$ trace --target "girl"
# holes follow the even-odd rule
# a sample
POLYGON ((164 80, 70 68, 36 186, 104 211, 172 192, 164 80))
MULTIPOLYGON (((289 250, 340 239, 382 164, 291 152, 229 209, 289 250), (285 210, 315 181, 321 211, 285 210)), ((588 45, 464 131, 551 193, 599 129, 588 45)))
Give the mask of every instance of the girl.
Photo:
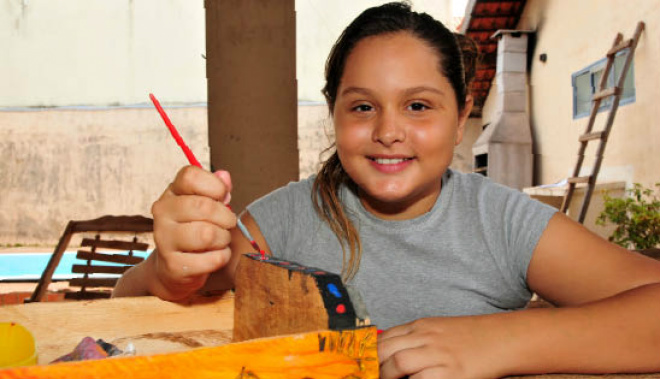
MULTIPOLYGON (((360 290, 374 323, 385 330, 378 343, 382 378, 491 378, 524 373, 642 371, 660 370, 660 263, 606 242, 553 209, 475 174, 462 174, 448 169, 473 103, 466 89, 461 54, 453 34, 429 15, 412 12, 407 4, 394 3, 368 9, 347 27, 332 50, 327 63, 324 93, 335 124, 335 151, 315 177, 285 186, 248 206, 241 218, 267 253, 337 273, 360 290), (533 292, 561 307, 553 309, 523 309, 533 292)), ((115 290, 115 295, 151 294, 173 301, 182 300, 201 288, 231 288, 238 255, 253 250, 236 229, 236 215, 226 207, 232 184, 227 172, 212 174, 191 166, 183 169, 153 207, 157 252, 125 274, 115 290)))

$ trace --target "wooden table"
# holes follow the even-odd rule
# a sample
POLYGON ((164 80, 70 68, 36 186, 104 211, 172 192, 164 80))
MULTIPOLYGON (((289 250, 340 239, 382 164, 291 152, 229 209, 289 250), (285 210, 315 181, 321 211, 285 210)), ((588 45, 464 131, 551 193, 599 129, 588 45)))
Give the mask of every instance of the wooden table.
POLYGON ((39 364, 45 364, 69 352, 86 336, 112 343, 123 350, 129 342, 133 343, 137 355, 147 355, 185 350, 197 347, 222 345, 231 342, 233 326, 234 299, 231 293, 219 296, 204 298, 197 298, 188 304, 177 304, 160 300, 154 297, 123 298, 69 302, 33 303, 0 307, 0 322, 17 322, 31 331, 36 341, 39 364))
MULTIPOLYGON (((232 294, 226 293, 218 296, 196 299, 187 304, 178 304, 162 301, 153 297, 126 298, 70 302, 33 303, 0 307, 0 322, 17 322, 29 329, 35 337, 40 363, 47 363, 58 357, 70 352, 81 339, 88 336, 115 344, 122 349, 131 341, 135 347, 137 355, 147 355, 187 350, 196 347, 225 345, 231 341, 233 324, 234 299, 232 294)), ((660 379, 660 373, 629 375, 620 374, 602 375, 537 375, 518 377, 529 379, 607 379, 615 378, 638 379, 660 379)))

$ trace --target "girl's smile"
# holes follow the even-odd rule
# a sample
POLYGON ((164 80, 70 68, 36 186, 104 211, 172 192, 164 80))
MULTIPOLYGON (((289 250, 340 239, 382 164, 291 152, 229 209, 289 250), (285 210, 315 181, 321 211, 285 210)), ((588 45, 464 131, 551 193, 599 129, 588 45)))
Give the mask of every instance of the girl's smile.
POLYGON ((366 38, 358 43, 348 57, 339 87, 333 114, 335 126, 337 151, 344 170, 358 186, 362 203, 373 214, 386 219, 404 219, 416 217, 430 210, 440 193, 442 173, 448 168, 453 156, 453 147, 462 140, 463 126, 471 108, 469 103, 460 114, 454 92, 447 78, 441 73, 438 53, 423 41, 408 33, 400 32, 366 38))
POLYGON ((384 173, 394 173, 402 171, 406 169, 413 161, 414 157, 402 157, 390 155, 381 155, 377 156, 372 156, 366 157, 372 161, 372 164, 375 169, 380 171, 384 173))

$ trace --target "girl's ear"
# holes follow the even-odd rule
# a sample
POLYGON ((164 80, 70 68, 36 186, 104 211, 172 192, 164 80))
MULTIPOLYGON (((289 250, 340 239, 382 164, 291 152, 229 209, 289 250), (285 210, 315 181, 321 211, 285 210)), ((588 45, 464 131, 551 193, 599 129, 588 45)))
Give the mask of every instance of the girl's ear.
POLYGON ((455 145, 458 145, 462 141, 465 127, 465 125, 473 107, 473 97, 469 93, 465 100, 465 104, 463 109, 460 113, 458 119, 458 127, 456 137, 455 145))

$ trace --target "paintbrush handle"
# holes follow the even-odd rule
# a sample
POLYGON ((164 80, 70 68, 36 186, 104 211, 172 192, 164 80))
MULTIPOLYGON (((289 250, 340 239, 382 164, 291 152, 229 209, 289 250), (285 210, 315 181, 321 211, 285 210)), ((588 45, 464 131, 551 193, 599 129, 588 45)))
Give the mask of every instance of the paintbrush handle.
POLYGON ((159 102, 153 94, 149 94, 149 96, 161 117, 165 123, 176 142, 180 147, 183 151, 190 164, 202 168, 202 166, 188 146, 186 144, 178 132, 176 128, 172 123, 162 107, 159 102))

